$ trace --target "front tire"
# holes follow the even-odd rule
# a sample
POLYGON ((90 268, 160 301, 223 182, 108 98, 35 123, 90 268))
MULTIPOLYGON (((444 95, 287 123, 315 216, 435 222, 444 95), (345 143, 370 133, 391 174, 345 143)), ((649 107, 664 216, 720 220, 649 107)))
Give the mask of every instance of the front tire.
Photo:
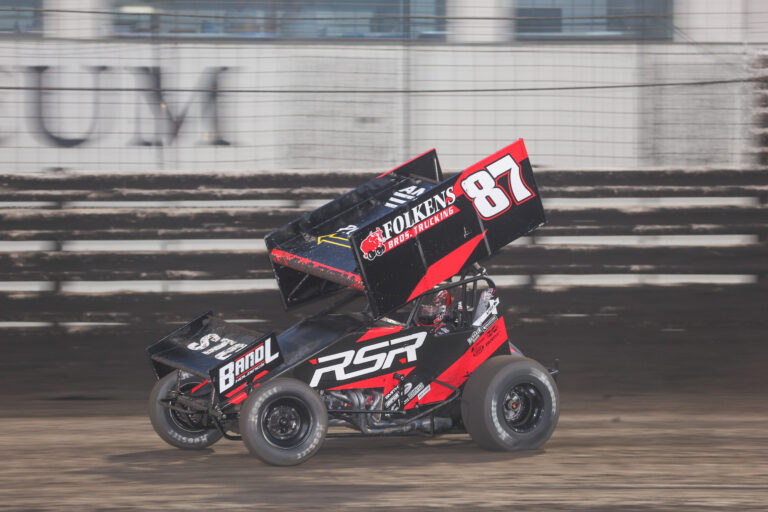
POLYGON ((559 395, 556 384, 548 371, 537 362, 527 358, 511 356, 496 356, 483 363, 471 376, 465 387, 462 398, 462 419, 472 439, 483 448, 495 451, 506 451, 532 449, 538 448, 548 440, 556 427, 559 416, 559 395))
POLYGON ((268 382, 256 388, 244 402, 240 412, 240 430, 244 443, 252 454, 269 464, 280 466, 298 465, 310 458, 319 450, 325 438, 328 421, 326 406, 314 390, 302 382, 295 379, 279 378, 268 382))
POLYGON ((220 431, 212 426, 204 412, 188 409, 184 412, 163 406, 163 401, 172 399, 175 393, 177 380, 179 377, 179 391, 184 394, 202 400, 210 400, 210 394, 213 390, 210 383, 203 385, 204 379, 184 372, 177 378, 178 371, 174 371, 163 377, 154 386, 149 397, 149 415, 153 428, 162 439, 172 446, 183 449, 205 449, 221 439, 222 435, 220 431))

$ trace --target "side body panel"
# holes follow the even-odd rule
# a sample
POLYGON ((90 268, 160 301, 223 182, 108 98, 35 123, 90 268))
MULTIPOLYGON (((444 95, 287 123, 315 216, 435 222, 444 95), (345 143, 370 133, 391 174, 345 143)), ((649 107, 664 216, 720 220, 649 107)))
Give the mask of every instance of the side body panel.
POLYGON ((384 396, 384 408, 391 410, 407 410, 444 400, 455 391, 441 382, 456 388, 462 386, 474 369, 494 354, 516 352, 508 342, 504 318, 494 316, 479 327, 440 334, 432 328, 418 326, 410 328, 396 327, 374 327, 345 337, 294 368, 291 374, 316 389, 328 391, 350 389, 380 389, 384 396))

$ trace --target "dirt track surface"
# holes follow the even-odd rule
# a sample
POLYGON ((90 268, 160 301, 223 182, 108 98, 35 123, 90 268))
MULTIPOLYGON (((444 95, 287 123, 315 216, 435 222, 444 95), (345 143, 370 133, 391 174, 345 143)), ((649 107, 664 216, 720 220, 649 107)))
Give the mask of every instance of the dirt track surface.
MULTIPOLYGON (((0 388, 12 391, 3 395, 0 429, 0 511, 319 510, 339 511, 472 510, 639 512, 767 511, 768 505, 768 367, 766 289, 762 286, 611 289, 564 291, 506 290, 511 334, 526 354, 547 364, 557 357, 561 359, 560 393, 563 405, 559 427, 542 451, 512 454, 486 452, 476 447, 466 435, 437 438, 332 439, 304 466, 273 469, 250 456, 241 442, 222 441, 206 452, 185 452, 168 447, 154 433, 144 413, 153 379, 143 347, 169 331, 168 325, 136 325, 98 329, 19 329, 0 333, 0 388)), ((178 309, 226 300, 181 297, 187 300, 178 309)), ((282 329, 297 319, 262 310, 265 318, 283 319, 282 329)), ((275 304, 239 296, 228 298, 232 303, 275 304)))
POLYGON ((494 453, 481 450, 464 434, 432 438, 328 439, 316 457, 300 467, 272 468, 251 457, 241 442, 222 441, 205 451, 191 452, 169 448, 154 433, 146 417, 34 418, 8 418, 0 420, 0 451, 5 457, 0 469, 0 510, 234 510, 528 510, 651 511, 765 510, 768 499, 768 404, 715 401, 706 411, 684 398, 654 405, 654 412, 647 412, 650 404, 602 401, 587 413, 588 402, 564 408, 558 430, 543 450, 517 453, 494 453))

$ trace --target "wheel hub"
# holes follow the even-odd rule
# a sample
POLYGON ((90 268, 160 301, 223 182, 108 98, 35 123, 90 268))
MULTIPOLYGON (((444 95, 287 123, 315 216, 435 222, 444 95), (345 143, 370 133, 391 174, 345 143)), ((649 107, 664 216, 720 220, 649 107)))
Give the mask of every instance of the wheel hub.
POLYGON ((271 435, 280 440, 285 440, 297 434, 299 430, 300 420, 300 416, 297 410, 293 407, 285 405, 281 405, 272 409, 267 416, 267 427, 271 435))
POLYGON ((514 392, 510 392, 507 396, 505 403, 505 408, 507 412, 512 414, 513 416, 517 416, 521 411, 521 397, 514 392))
POLYGON ((542 395, 534 385, 529 383, 515 385, 506 393, 502 402, 502 412, 507 425, 513 430, 517 432, 527 432, 533 429, 538 423, 544 407, 544 400, 542 395))
POLYGON ((523 410, 522 405, 522 400, 518 394, 514 391, 510 391, 507 395, 504 401, 504 415, 508 421, 515 421, 520 415, 523 410))
POLYGON ((312 421, 307 404, 297 397, 281 397, 266 404, 260 415, 260 420, 266 440, 275 446, 281 448, 289 448, 299 445, 309 434, 312 421))

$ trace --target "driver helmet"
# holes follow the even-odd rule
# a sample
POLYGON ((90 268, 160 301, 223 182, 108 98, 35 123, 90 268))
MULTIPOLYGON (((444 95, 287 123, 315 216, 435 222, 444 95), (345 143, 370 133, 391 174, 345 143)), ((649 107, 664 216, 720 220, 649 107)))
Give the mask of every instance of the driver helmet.
POLYGON ((423 299, 417 315, 418 324, 424 326, 434 326, 445 318, 451 298, 447 290, 443 290, 423 299))

